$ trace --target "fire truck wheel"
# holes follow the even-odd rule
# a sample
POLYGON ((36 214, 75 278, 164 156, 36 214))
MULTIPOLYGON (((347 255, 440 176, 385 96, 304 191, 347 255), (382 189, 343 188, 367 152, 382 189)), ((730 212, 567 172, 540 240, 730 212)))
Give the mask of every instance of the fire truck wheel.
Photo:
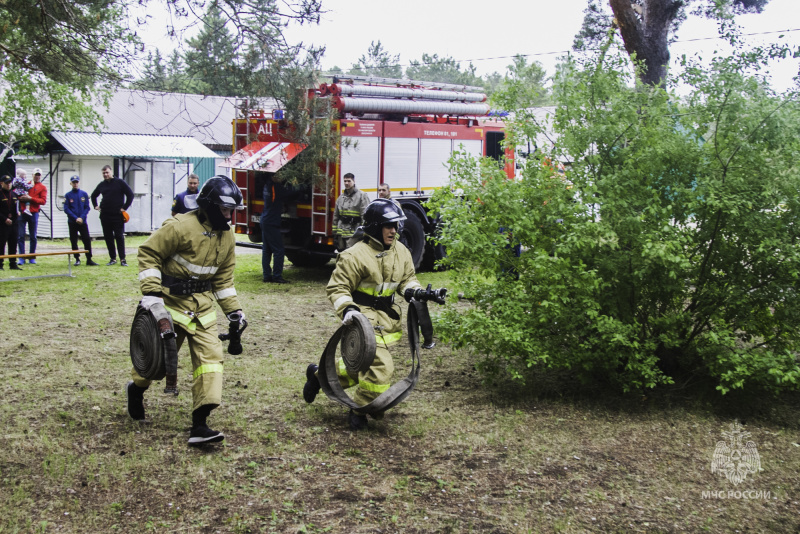
POLYGON ((422 223, 418 215, 407 210, 406 215, 407 218, 405 222, 400 237, 400 241, 410 250, 415 270, 419 270, 425 249, 425 235, 422 223))

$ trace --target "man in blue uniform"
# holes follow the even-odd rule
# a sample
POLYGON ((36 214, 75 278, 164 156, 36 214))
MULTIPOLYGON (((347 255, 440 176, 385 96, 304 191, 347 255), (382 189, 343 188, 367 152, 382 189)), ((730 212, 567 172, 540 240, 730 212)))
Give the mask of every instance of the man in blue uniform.
MULTIPOLYGON (((87 218, 91 208, 88 193, 80 189, 80 177, 74 174, 70 179, 72 190, 65 194, 64 207, 64 211, 67 216, 69 232, 72 250, 78 250, 78 235, 79 233, 83 244, 83 248, 87 251, 86 256, 86 266, 97 266, 98 264, 92 260, 91 241, 88 225, 87 218)), ((80 258, 79 254, 75 254, 75 266, 80 265, 80 258)))
POLYGON ((187 190, 176 195, 173 202, 171 213, 173 217, 177 214, 187 213, 197 208, 196 198, 197 196, 199 184, 199 177, 195 174, 190 174, 187 180, 187 190))

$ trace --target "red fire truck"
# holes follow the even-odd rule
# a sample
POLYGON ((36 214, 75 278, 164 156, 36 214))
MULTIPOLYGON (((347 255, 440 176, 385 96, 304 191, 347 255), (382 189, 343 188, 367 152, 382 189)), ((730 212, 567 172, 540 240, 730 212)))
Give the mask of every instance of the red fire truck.
MULTIPOLYGON (((491 117, 485 95, 478 88, 361 77, 347 77, 310 91, 310 97, 331 99, 332 108, 339 112, 333 126, 341 135, 338 161, 319 162, 325 174, 325 183, 310 186, 301 200, 287 205, 282 218, 282 229, 288 260, 299 266, 324 266, 335 254, 332 221, 336 200, 343 190, 342 176, 347 173, 355 174, 357 187, 374 199, 380 184, 389 183, 393 199, 399 202, 407 217, 400 239, 410 250, 416 267, 429 268, 446 252, 427 238, 435 234, 440 221, 429 215, 424 204, 436 189, 446 185, 449 179, 448 162, 454 151, 501 160, 506 155, 506 174, 513 179, 513 151, 503 151, 504 125, 500 119, 491 117)), ((234 121, 234 153, 226 164, 232 168, 233 178, 244 194, 246 209, 235 214, 235 232, 248 234, 252 243, 261 243, 260 217, 263 206, 262 191, 265 178, 287 164, 306 147, 290 142, 285 135, 287 126, 280 111, 256 111, 234 121)))

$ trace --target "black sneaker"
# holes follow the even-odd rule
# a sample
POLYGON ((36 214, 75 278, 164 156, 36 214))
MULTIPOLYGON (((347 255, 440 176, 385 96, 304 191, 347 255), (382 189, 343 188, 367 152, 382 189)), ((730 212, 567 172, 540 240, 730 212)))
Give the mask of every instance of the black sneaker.
POLYGON ((318 371, 318 365, 312 363, 307 366, 306 375, 307 380, 303 388, 303 398, 308 403, 312 403, 315 399, 321 388, 319 381, 315 373, 318 371))
POLYGON ((189 445, 196 446, 208 443, 214 443, 224 440, 224 434, 218 431, 211 430, 208 426, 202 425, 204 426, 197 426, 192 428, 188 442, 189 445))
POLYGON ((14 265, 10 265, 10 270, 23 270, 22 268, 15 264, 14 265))
POLYGON ((117 263, 116 259, 112 259, 105 265, 108 266, 112 266, 117 264, 117 263))
POLYGON ((81 264, 80 260, 78 259, 77 258, 74 262, 74 266, 80 266, 81 264))
POLYGON ((366 429, 368 428, 367 417, 366 415, 356 413, 351 409, 348 415, 348 422, 351 430, 357 431, 366 429))
POLYGON ((86 265, 89 266, 98 266, 99 264, 90 259, 89 258, 86 262, 86 265))
POLYGON ((125 259, 122 259, 120 263, 121 266, 125 267, 129 266, 128 265, 125 259))
POLYGON ((289 281, 281 277, 273 277, 271 281, 272 283, 279 284, 286 284, 290 283, 289 281))
POLYGON ((127 410, 130 417, 137 421, 145 421, 145 412, 143 404, 143 393, 144 389, 136 386, 132 380, 126 384, 125 390, 127 399, 127 410))
POLYGON ((263 277, 262 280, 263 283, 272 283, 273 280, 271 276, 267 276, 269 277, 263 277))

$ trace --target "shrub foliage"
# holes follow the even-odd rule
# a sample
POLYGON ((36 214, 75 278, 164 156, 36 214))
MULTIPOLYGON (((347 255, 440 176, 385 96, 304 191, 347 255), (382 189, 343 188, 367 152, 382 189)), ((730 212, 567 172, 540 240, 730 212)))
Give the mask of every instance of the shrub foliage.
POLYGON ((440 336, 481 355, 480 368, 490 376, 505 372, 520 380, 532 369, 570 369, 583 380, 603 378, 626 391, 653 387, 700 374, 712 377, 720 391, 757 386, 776 391, 799 387, 800 300, 797 294, 800 226, 798 128, 800 116, 796 95, 776 95, 761 78, 747 74, 755 61, 753 54, 716 59, 710 68, 686 64, 679 81, 689 96, 679 97, 674 91, 638 85, 628 58, 612 45, 597 57, 563 65, 553 86, 558 104, 547 129, 530 114, 520 113, 511 125, 512 143, 522 145, 539 138, 540 151, 526 160, 518 179, 509 181, 495 162, 454 159, 452 188, 439 191, 431 203, 446 222, 440 234, 459 287, 472 299, 470 306, 451 306, 438 318, 440 336), (544 136, 553 144, 542 150, 544 136))

